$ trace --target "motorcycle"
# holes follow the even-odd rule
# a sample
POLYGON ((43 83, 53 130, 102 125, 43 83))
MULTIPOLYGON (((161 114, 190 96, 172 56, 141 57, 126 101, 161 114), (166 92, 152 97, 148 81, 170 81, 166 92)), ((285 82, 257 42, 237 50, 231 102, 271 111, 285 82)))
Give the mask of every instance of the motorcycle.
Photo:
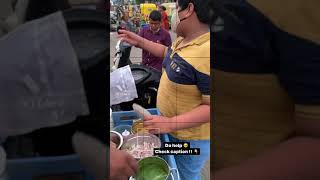
POLYGON ((111 107, 112 111, 128 111, 132 110, 132 104, 135 103, 140 105, 145 108, 156 108, 156 103, 157 93, 161 76, 161 72, 153 68, 144 65, 138 64, 132 64, 130 57, 130 53, 131 45, 128 44, 120 39, 117 43, 116 48, 116 52, 115 57, 113 61, 114 65, 110 70, 113 71, 124 66, 129 65, 134 79, 138 95, 138 98, 128 102, 124 102, 117 105, 114 105, 111 107))

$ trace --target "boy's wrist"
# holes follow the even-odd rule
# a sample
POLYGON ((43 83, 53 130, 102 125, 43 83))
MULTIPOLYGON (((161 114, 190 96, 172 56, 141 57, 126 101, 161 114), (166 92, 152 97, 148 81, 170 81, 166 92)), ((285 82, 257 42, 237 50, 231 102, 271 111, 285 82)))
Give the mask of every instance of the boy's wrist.
POLYGON ((170 132, 173 132, 178 130, 178 128, 176 127, 178 127, 176 123, 178 123, 177 120, 177 116, 173 116, 175 117, 168 118, 168 123, 170 124, 169 129, 170 132))
POLYGON ((137 47, 139 48, 144 49, 144 38, 140 37, 136 46, 137 47))

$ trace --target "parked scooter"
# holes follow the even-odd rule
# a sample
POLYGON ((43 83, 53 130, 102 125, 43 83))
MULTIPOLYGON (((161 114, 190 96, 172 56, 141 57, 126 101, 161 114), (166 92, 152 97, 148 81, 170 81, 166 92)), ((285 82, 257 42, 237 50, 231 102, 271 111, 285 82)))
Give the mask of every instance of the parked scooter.
POLYGON ((132 63, 130 59, 131 47, 133 47, 129 44, 124 42, 120 39, 117 43, 116 48, 116 52, 115 57, 113 61, 113 68, 112 66, 111 71, 113 71, 119 68, 123 67, 127 65, 131 65, 132 63))
POLYGON ((161 75, 161 72, 153 68, 149 67, 139 64, 133 64, 130 60, 130 51, 127 50, 132 47, 125 42, 120 39, 116 46, 116 52, 115 57, 113 61, 114 65, 110 70, 113 71, 126 65, 130 65, 131 71, 137 88, 138 98, 135 99, 129 102, 125 102, 115 105, 111 107, 113 111, 127 111, 132 110, 132 103, 136 103, 146 108, 156 108, 156 103, 157 93, 161 75))

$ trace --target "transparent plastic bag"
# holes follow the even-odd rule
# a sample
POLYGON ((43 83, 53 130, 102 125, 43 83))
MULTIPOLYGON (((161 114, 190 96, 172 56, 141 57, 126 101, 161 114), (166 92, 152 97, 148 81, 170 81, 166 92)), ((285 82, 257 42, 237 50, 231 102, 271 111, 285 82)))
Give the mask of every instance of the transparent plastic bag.
POLYGON ((0 137, 4 137, 18 135, 31 132, 39 128, 56 126, 69 123, 75 120, 77 116, 88 115, 89 111, 81 75, 78 61, 72 45, 70 41, 65 22, 61 12, 57 12, 48 16, 24 24, 0 39, 0 52, 1 56, 0 71, 0 117, 0 137))
POLYGON ((126 66, 118 69, 117 69, 110 74, 110 105, 114 105, 117 104, 130 101, 138 97, 135 82, 129 65, 126 66))

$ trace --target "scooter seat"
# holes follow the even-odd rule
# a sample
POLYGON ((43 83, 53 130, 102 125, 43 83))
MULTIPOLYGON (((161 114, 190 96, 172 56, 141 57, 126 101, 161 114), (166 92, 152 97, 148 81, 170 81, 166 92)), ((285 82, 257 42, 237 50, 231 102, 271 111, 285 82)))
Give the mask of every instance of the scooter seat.
POLYGON ((150 70, 148 70, 148 68, 143 66, 143 65, 132 64, 131 66, 130 64, 131 71, 134 78, 135 82, 137 85, 142 83, 143 82, 148 78, 152 75, 151 74, 150 70))

